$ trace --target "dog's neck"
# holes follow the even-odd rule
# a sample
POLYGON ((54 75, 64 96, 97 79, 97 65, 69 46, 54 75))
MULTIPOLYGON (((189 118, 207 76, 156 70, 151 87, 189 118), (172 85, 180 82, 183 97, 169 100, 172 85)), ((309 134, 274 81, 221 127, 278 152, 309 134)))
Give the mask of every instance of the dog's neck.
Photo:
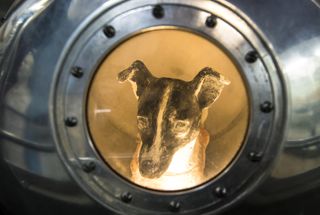
POLYGON ((203 181, 204 177, 205 153, 206 148, 209 141, 209 134, 205 129, 201 129, 197 138, 191 141, 181 148, 175 153, 169 166, 165 173, 161 177, 154 179, 146 178, 140 175, 138 164, 138 157, 141 147, 141 141, 139 141, 134 157, 131 163, 132 176, 132 180, 137 183, 141 185, 158 189, 173 190, 182 189, 187 187, 191 187, 197 185, 203 181))
POLYGON ((164 174, 165 175, 174 175, 183 174, 189 171, 193 168, 195 164, 192 160, 195 145, 197 141, 197 138, 195 138, 195 139, 191 141, 184 146, 179 149, 175 153, 167 170, 164 174))

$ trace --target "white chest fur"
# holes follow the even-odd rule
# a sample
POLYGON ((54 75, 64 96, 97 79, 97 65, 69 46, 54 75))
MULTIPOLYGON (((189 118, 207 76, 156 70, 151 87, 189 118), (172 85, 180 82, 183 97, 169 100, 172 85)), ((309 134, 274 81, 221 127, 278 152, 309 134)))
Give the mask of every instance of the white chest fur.
POLYGON ((167 190, 172 190, 183 189, 191 185, 194 185, 203 180, 203 176, 199 162, 196 158, 199 157, 194 154, 198 152, 195 150, 197 142, 196 139, 187 144, 181 148, 175 153, 169 166, 165 173, 159 178, 153 179, 142 177, 137 167, 132 174, 132 179, 139 184, 148 187, 152 187, 157 189, 161 189, 165 188, 167 190))
POLYGON ((178 150, 174 155, 170 164, 167 170, 164 174, 165 175, 173 175, 184 174, 190 171, 191 171, 195 164, 192 160, 194 149, 196 143, 196 139, 194 139, 194 140, 190 142, 183 147, 178 150))

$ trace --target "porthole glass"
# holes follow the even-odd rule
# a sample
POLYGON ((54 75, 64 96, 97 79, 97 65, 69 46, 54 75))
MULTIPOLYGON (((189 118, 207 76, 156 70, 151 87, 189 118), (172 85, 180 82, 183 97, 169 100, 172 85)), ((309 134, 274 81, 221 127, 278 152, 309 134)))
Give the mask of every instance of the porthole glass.
POLYGON ((102 62, 98 68, 91 83, 87 98, 87 121, 93 144, 106 163, 117 173, 128 180, 142 187, 165 191, 188 189, 199 185, 219 175, 234 160, 244 141, 249 121, 249 101, 244 82, 238 69, 231 58, 219 46, 203 37, 186 31, 175 29, 158 29, 139 34, 125 41, 115 48, 102 62))

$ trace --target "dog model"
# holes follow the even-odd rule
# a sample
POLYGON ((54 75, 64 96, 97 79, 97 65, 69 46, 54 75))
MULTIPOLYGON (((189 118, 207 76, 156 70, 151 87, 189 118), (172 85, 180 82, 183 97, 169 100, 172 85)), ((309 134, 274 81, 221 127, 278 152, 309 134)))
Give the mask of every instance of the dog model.
POLYGON ((154 77, 147 68, 142 61, 135 61, 130 67, 118 74, 118 81, 121 83, 129 81, 133 87, 134 93, 138 100, 138 110, 137 117, 138 133, 137 138, 138 144, 131 163, 132 180, 143 185, 161 189, 176 189, 183 188, 183 182, 194 185, 203 180, 205 163, 205 152, 210 137, 208 132, 204 129, 204 124, 207 114, 207 110, 218 98, 221 93, 224 86, 231 83, 220 74, 207 67, 203 69, 189 82, 177 79, 154 77))

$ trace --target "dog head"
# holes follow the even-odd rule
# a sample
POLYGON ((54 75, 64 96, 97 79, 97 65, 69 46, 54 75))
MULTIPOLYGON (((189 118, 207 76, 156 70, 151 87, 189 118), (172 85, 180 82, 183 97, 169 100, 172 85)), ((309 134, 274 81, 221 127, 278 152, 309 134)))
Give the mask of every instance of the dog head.
POLYGON ((144 64, 140 61, 135 61, 129 68, 118 74, 118 78, 119 82, 130 81, 138 101, 137 123, 140 137, 142 144, 139 156, 139 170, 142 176, 149 178, 158 178, 166 171, 170 163, 175 152, 184 145, 197 138, 201 124, 201 119, 203 111, 211 105, 220 95, 224 86, 231 83, 221 75, 210 68, 205 68, 200 71, 193 80, 188 82, 176 79, 166 78, 157 78, 153 76, 144 64))

